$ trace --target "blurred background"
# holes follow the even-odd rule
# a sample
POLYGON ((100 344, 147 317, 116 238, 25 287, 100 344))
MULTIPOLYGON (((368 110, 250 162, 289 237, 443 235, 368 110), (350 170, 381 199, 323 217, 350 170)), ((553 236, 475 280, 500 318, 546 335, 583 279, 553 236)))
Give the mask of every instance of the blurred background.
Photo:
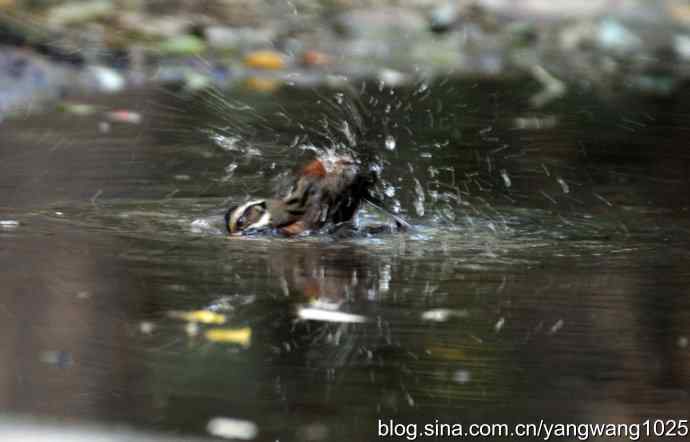
MULTIPOLYGON (((406 424, 539 423, 638 423, 661 418, 650 437, 674 436, 669 419, 688 419, 690 304, 690 154, 687 141, 690 128, 690 3, 678 0, 467 0, 78 1, 0 0, 0 411, 1 440, 204 440, 319 441, 380 440, 378 419, 406 424), (296 167, 327 151, 352 154, 380 175, 375 192, 386 208, 414 225, 408 233, 380 235, 228 238, 222 216, 230 205, 279 193, 296 167)), ((362 226, 390 222, 386 215, 366 206, 357 219, 362 226)))
POLYGON ((287 81, 305 86, 324 83, 334 74, 350 78, 381 77, 396 83, 403 83, 405 74, 497 78, 526 74, 545 84, 545 93, 532 98, 540 105, 562 92, 558 81, 570 81, 600 88, 603 94, 624 91, 668 95, 687 77, 686 63, 690 57, 688 30, 690 18, 687 1, 598 0, 553 2, 537 0, 511 1, 487 0, 468 1, 412 0, 249 1, 237 0, 197 1, 172 1, 103 0, 86 2, 7 0, 1 2, 2 86, 0 109, 3 113, 41 96, 53 97, 65 88, 113 91, 150 82, 183 82, 190 88, 200 88, 211 83, 226 86, 246 81, 249 88, 265 90, 287 81))

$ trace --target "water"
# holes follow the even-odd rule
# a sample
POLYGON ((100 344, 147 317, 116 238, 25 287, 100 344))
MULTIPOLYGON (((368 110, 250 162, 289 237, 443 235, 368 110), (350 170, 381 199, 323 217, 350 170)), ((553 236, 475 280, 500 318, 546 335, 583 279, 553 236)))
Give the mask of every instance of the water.
MULTIPOLYGON (((187 97, 160 91, 134 91, 119 96, 87 98, 102 110, 87 117, 54 112, 2 122, 0 193, 1 343, 0 403, 5 412, 130 425, 140 428, 204 436, 212 418, 239 418, 258 440, 375 440, 379 417, 405 423, 539 423, 635 423, 651 417, 686 418, 689 407, 689 164, 687 137, 689 97, 597 99, 589 90, 576 91, 538 115, 529 109, 529 97, 539 86, 515 82, 450 82, 393 90, 364 87, 359 114, 342 95, 284 90, 272 96, 236 92, 234 109, 203 96, 187 97), (382 170, 381 199, 416 226, 410 233, 369 238, 227 238, 220 218, 230 203, 273 193, 290 170, 313 156, 312 147, 335 142, 343 149, 369 155, 382 170), (105 111, 131 109, 141 114, 141 123, 103 123, 105 111), (183 315, 204 310, 224 317, 224 324, 190 324, 183 315), (213 134, 235 138, 230 150, 213 141, 213 134), (317 309, 326 320, 304 321, 317 309)), ((382 221, 382 215, 366 209, 362 222, 382 221)))

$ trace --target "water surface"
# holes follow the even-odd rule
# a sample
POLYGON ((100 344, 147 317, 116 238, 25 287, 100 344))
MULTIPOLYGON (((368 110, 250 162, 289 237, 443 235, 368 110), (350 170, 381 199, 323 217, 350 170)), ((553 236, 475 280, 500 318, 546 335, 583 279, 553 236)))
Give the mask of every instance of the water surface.
MULTIPOLYGON (((522 81, 489 82, 449 81, 394 90, 373 83, 338 94, 335 90, 303 91, 286 88, 268 96, 233 90, 213 97, 164 91, 134 91, 118 96, 84 98, 101 108, 87 117, 57 111, 1 122, 0 179, 1 356, 0 404, 5 412, 117 424, 203 436, 212 417, 231 417, 256 423, 259 440, 375 440, 379 417, 406 423, 532 423, 636 423, 651 417, 686 417, 689 406, 689 207, 688 97, 598 99, 588 90, 573 90, 567 98, 536 112, 527 99, 539 87, 522 81), (220 218, 228 204, 273 193, 288 172, 315 155, 309 146, 322 147, 335 141, 382 166, 381 198, 416 226, 410 233, 366 238, 227 238, 220 218), (355 323, 301 320, 305 307, 339 311, 355 323), (225 324, 191 324, 178 316, 201 309, 225 315, 225 324), (127 109, 141 113, 141 124, 108 123, 104 111, 127 109), (205 334, 216 327, 239 333, 217 343, 205 334)), ((382 215, 366 208, 361 222, 384 222, 382 215)))

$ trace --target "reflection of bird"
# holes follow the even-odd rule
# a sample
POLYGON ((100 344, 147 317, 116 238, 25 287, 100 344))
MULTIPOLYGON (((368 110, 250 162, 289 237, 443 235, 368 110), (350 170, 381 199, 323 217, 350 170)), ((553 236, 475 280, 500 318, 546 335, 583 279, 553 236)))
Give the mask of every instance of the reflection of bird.
POLYGON ((337 224, 349 221, 353 218, 362 201, 367 198, 369 189, 375 182, 374 174, 363 171, 360 165, 349 156, 327 155, 314 160, 305 166, 297 177, 289 194, 282 199, 269 199, 255 200, 229 209, 225 216, 227 229, 232 235, 270 229, 287 236, 296 235, 306 231, 315 230, 329 224, 337 224))

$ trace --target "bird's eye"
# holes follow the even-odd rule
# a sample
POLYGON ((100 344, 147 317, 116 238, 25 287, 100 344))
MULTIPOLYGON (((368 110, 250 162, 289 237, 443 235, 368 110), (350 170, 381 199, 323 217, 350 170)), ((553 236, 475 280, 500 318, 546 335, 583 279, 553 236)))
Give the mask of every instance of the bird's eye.
POLYGON ((236 227, 237 229, 241 229, 246 223, 247 219, 246 215, 243 215, 239 217, 236 222, 236 227))

